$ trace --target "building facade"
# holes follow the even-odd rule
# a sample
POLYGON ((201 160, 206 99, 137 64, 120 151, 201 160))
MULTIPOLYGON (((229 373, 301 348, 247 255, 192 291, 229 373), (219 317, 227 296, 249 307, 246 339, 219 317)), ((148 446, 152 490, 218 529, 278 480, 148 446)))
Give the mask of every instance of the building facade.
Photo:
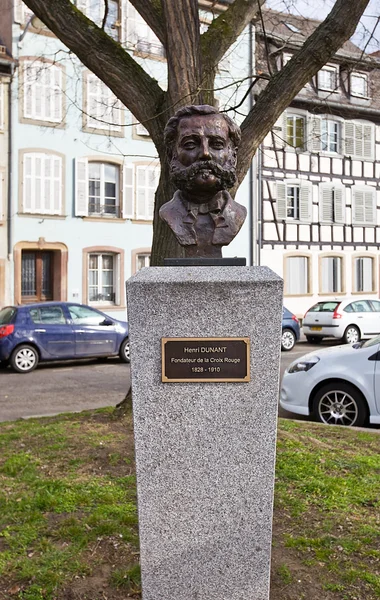
MULTIPOLYGON (((0 304, 55 300, 67 300, 90 304, 117 318, 126 319, 125 281, 140 268, 149 264, 154 199, 160 168, 156 150, 146 130, 99 79, 85 68, 43 25, 20 0, 15 0, 13 10, 8 0, 0 0, 0 5, 7 18, 0 26, 0 36, 5 37, 17 63, 12 80, 11 146, 9 203, 12 208, 9 223, 11 234, 7 257, 2 244, 0 259, 6 262, 7 275, 0 291, 0 304)), ((106 31, 123 44, 131 54, 165 89, 167 72, 163 47, 132 6, 127 0, 110 0, 106 31)), ((217 87, 233 86, 219 92, 218 99, 221 105, 229 99, 238 100, 245 94, 248 84, 234 91, 234 78, 247 77, 247 45, 243 36, 221 63, 217 87), (238 65, 231 76, 231 63, 238 65)), ((79 0, 77 6, 97 23, 101 23, 103 2, 79 0)), ((224 254, 245 256, 249 229, 247 225, 224 254)), ((203 29, 213 17, 206 4, 202 13, 203 29)), ((239 195, 243 204, 248 196, 244 182, 239 195)), ((0 174, 7 169, 0 162, 0 174)))
MULTIPOLYGON (((366 55, 351 42, 347 42, 337 54, 301 91, 278 121, 262 145, 259 158, 258 201, 260 226, 258 237, 261 264, 266 264, 284 278, 284 304, 293 312, 302 317, 306 310, 317 301, 327 298, 356 295, 379 297, 380 187, 380 62, 379 57, 366 55)), ((319 23, 268 10, 265 17, 267 44, 264 44, 262 31, 258 25, 256 51, 257 70, 267 73, 269 66, 274 72, 281 69, 319 23)))

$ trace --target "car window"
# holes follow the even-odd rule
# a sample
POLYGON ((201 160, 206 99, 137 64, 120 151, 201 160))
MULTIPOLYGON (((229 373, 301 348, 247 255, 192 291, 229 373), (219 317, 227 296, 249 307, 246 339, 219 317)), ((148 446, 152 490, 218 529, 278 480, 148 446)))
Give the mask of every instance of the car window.
POLYGON ((374 311, 379 312, 380 312, 380 301, 376 300, 371 300, 370 302, 372 306, 374 311))
POLYGON ((325 302, 320 302, 311 307, 307 312, 334 312, 338 305, 339 307, 340 302, 334 301, 327 301, 325 302))
POLYGON ((33 308, 29 311, 32 321, 37 324, 65 324, 66 322, 63 312, 62 308, 58 306, 47 306, 45 307, 33 308))
POLYGON ((6 307, 0 310, 0 325, 6 324, 10 324, 12 320, 12 319, 16 312, 16 308, 12 307, 6 307))
POLYGON ((367 348, 373 346, 374 346, 380 343, 380 336, 377 336, 375 337, 365 341, 361 346, 361 348, 367 348))
POLYGON ((69 305, 68 307, 70 315, 72 319, 74 324, 83 325, 100 325, 105 321, 105 316, 98 312, 93 310, 89 307, 77 305, 69 305))
POLYGON ((346 307, 344 309, 345 312, 352 312, 359 313, 368 312, 372 312, 371 308, 367 301, 355 301, 357 302, 353 302, 346 307))

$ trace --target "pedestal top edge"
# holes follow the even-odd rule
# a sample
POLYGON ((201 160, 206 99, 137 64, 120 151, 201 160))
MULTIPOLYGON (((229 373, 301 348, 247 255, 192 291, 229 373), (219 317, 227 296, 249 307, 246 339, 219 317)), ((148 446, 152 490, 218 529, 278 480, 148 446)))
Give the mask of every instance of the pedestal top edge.
POLYGON ((237 267, 225 266, 221 267, 217 266, 207 267, 182 267, 146 267, 140 270, 128 280, 128 284, 139 283, 201 283, 205 282, 212 283, 221 283, 234 282, 242 284, 245 283, 269 283, 282 282, 282 278, 269 268, 262 266, 241 266, 237 267))

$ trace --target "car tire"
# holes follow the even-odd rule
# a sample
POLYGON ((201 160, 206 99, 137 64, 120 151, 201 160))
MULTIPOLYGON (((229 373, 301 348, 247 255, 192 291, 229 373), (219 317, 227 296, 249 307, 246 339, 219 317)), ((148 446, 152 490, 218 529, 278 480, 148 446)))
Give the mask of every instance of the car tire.
POLYGON ((24 344, 17 347, 13 352, 10 358, 10 364, 13 370, 19 373, 23 373, 24 374, 29 373, 34 370, 37 366, 39 361, 39 356, 37 350, 32 346, 24 344))
POLYGON ((315 419, 319 422, 329 425, 356 426, 362 426, 368 421, 368 408, 364 398, 358 389, 348 383, 340 382, 328 384, 319 389, 313 399, 312 408, 315 419))
POLYGON ((360 332, 358 328, 354 325, 349 325, 346 329, 343 336, 342 341, 347 344, 352 344, 356 343, 360 341, 360 332))
POLYGON ((120 347, 119 354, 120 360, 125 363, 130 363, 130 353, 129 340, 127 337, 122 343, 120 347))
POLYGON ((306 339, 308 343, 315 344, 320 344, 323 338, 318 336, 307 336, 306 334, 306 339))
POLYGON ((296 342, 296 337, 294 333, 291 329, 283 329, 282 331, 281 344, 281 350, 285 351, 289 351, 293 349, 296 342))
POLYGON ((8 367, 9 363, 9 361, 7 360, 3 360, 5 361, 0 361, 0 370, 4 370, 8 367))

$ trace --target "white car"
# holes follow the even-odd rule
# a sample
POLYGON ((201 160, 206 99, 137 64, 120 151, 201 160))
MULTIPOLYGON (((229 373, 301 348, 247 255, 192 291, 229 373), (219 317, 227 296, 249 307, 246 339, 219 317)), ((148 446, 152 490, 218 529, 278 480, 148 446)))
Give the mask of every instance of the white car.
POLYGON ((302 328, 304 334, 308 342, 314 343, 318 343, 325 337, 332 337, 340 339, 345 343, 355 343, 364 338, 369 338, 380 334, 380 301, 375 299, 367 298, 346 298, 342 300, 337 299, 321 301, 312 306, 305 314, 303 321, 302 328))
POLYGON ((362 426, 368 424, 380 424, 380 336, 351 345, 338 346, 315 351, 293 361, 285 372, 281 383, 280 396, 280 404, 283 409, 301 415, 311 415, 318 421, 327 424, 350 426, 362 426))

